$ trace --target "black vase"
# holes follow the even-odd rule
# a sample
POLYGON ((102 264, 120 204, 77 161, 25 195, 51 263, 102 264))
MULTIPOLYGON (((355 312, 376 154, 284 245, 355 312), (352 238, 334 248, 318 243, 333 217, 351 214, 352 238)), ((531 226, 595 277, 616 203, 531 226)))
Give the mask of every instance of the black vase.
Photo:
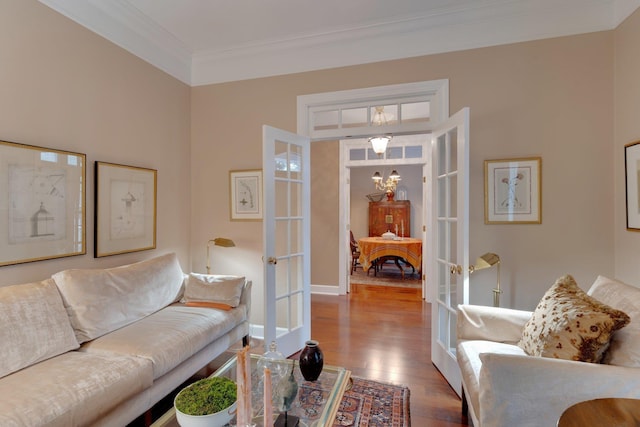
POLYGON ((323 353, 318 345, 318 341, 313 340, 305 341, 305 346, 300 355, 299 364, 302 375, 307 381, 313 381, 317 380, 323 368, 323 353))

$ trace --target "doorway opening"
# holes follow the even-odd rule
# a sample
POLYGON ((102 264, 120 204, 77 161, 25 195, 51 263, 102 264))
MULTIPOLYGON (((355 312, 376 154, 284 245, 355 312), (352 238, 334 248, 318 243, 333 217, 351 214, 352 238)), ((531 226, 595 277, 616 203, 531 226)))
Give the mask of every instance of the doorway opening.
MULTIPOLYGON (((318 181, 314 175, 318 169, 312 166, 312 206, 317 199, 324 200, 312 207, 312 215, 316 214, 316 210, 325 211, 338 207, 341 219, 336 223, 323 225, 312 230, 312 241, 322 240, 323 245, 312 244, 312 293, 346 294, 347 290, 350 254, 349 235, 349 218, 344 216, 348 210, 349 194, 345 196, 351 169, 343 167, 343 158, 349 159, 350 167, 356 166, 357 161, 372 159, 381 161, 386 165, 404 163, 417 154, 398 142, 400 137, 421 137, 426 141, 430 141, 428 135, 442 122, 448 118, 448 79, 438 80, 298 96, 297 134, 311 137, 312 159, 317 146, 330 146, 333 156, 326 154, 325 164, 333 173, 318 181), (381 160, 376 156, 366 138, 380 134, 392 134, 394 139, 381 160), (350 143, 361 139, 362 146, 345 154, 337 141, 347 139, 350 143), (382 126, 374 121, 375 111, 382 106, 388 119, 382 126), (314 272, 322 272, 319 280, 314 272), (338 169, 338 156, 341 162, 338 169)), ((423 166, 423 178, 431 174, 426 159, 431 155, 430 143, 414 144, 420 153, 412 160, 423 166)), ((422 216, 415 224, 427 224, 427 211, 423 208, 422 216)), ((428 296, 427 283, 423 282, 423 297, 428 296)), ((426 197, 426 185, 423 185, 423 201, 426 197)), ((312 217, 312 223, 319 224, 316 220, 312 217)))
MULTIPOLYGON (((406 218, 406 228, 395 217, 393 230, 385 230, 400 236, 416 239, 420 242, 410 246, 412 252, 416 254, 413 260, 415 266, 410 270, 418 277, 423 300, 426 296, 426 287, 423 279, 420 259, 425 259, 427 247, 426 219, 427 203, 426 181, 430 142, 430 134, 424 133, 413 135, 405 135, 394 137, 386 152, 381 157, 372 152, 370 145, 366 139, 348 140, 341 140, 341 149, 340 166, 344 171, 341 182, 341 204, 339 220, 339 229, 347 229, 360 238, 379 237, 380 230, 370 229, 369 224, 375 220, 369 217, 369 209, 392 209, 398 214, 397 209, 408 210, 408 214, 402 213, 406 218), (398 183, 393 200, 393 204, 382 202, 382 206, 370 202, 371 193, 377 193, 371 177, 376 171, 387 177, 394 170, 400 174, 401 179, 398 183)), ((339 288, 341 294, 350 292, 351 274, 350 269, 340 276, 339 288)), ((349 251, 345 260, 348 263, 352 257, 349 251)), ((395 243, 406 249, 404 241, 395 243)), ((394 265, 399 269, 403 266, 401 261, 394 265)), ((376 276, 375 270, 369 275, 376 276)))
MULTIPOLYGON (((362 238, 380 235, 380 230, 393 233, 400 238, 422 238, 424 212, 423 183, 423 164, 401 164, 397 165, 358 166, 350 168, 349 196, 349 228, 356 241, 362 238), (372 177, 376 171, 386 178, 393 171, 397 171, 401 178, 397 185, 392 203, 388 203, 386 195, 375 190, 372 177), (386 206, 397 206, 407 218, 393 221, 397 224, 383 225, 383 218, 371 219, 377 210, 380 215, 386 206), (380 223, 377 227, 370 226, 374 222, 380 223), (381 203, 374 202, 382 196, 381 203), (373 194, 372 201, 368 198, 373 194)), ((354 283, 389 287, 389 292, 405 289, 417 289, 422 299, 422 269, 413 267, 400 260, 390 258, 366 271, 360 263, 355 264, 347 276, 347 291, 352 292, 354 283)))

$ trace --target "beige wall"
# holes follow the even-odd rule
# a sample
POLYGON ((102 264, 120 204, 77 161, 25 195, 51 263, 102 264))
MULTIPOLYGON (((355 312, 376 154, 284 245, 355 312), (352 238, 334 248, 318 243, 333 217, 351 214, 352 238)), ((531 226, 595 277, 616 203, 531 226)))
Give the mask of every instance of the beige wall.
MULTIPOLYGON (((450 113, 471 106, 471 139, 470 258, 491 250, 502 256, 503 306, 531 309, 556 276, 571 272, 585 289, 599 273, 637 280, 632 257, 639 235, 621 230, 624 194, 622 145, 637 138, 638 61, 633 49, 639 38, 636 12, 619 30, 349 67, 190 88, 33 0, 4 3, 0 23, 0 92, 4 101, 0 107, 0 139, 84 152, 88 159, 87 223, 88 255, 2 268, 1 285, 39 279, 63 268, 117 265, 176 250, 185 269, 204 272, 206 239, 219 236, 234 238, 237 248, 213 248, 212 271, 245 274, 255 282, 256 306, 260 306, 262 287, 262 222, 230 222, 229 217, 228 170, 261 168, 261 125, 266 124, 295 131, 297 95, 445 78, 450 79, 450 113), (96 159, 159 169, 158 224, 158 250, 97 259, 93 257, 93 163, 96 159), (543 223, 539 225, 485 225, 483 221, 483 160, 535 155, 543 158, 543 223), (614 63, 616 71, 616 119, 614 140, 614 63), (618 260, 614 269, 614 233, 618 260)), ((485 269, 472 277, 471 302, 490 305, 495 271, 485 269)), ((326 248, 313 247, 314 253, 336 254, 337 237, 325 232, 326 248)), ((329 260, 321 268, 338 270, 329 260)))
POLYGON ((3 1, 0 20, 0 139, 34 145, 85 153, 87 157, 87 190, 86 195, 87 255, 0 267, 0 286, 44 279, 57 271, 68 268, 87 268, 120 265, 175 250, 184 269, 190 268, 189 239, 190 198, 189 194, 190 88, 34 0, 3 1), (158 169, 158 199, 157 250, 93 259, 94 199, 94 164, 96 160, 158 169))
MULTIPOLYGON (((571 272, 585 289, 600 274, 613 274, 613 154, 610 143, 613 132, 613 31, 591 34, 327 70, 199 87, 192 91, 192 137, 194 266, 198 264, 204 250, 195 240, 223 233, 235 239, 239 246, 237 261, 226 259, 227 268, 246 271, 255 278, 257 288, 261 289, 261 223, 233 223, 228 220, 228 169, 258 168, 261 162, 261 124, 268 124, 291 131, 296 130, 296 99, 298 95, 446 78, 450 80, 450 109, 452 114, 465 106, 471 107, 471 140, 470 255, 472 259, 487 251, 497 252, 502 258, 503 306, 532 309, 557 276, 571 272), (485 159, 522 157, 541 156, 543 160, 543 223, 539 225, 485 225, 483 218, 483 163, 485 159)), ((471 299, 474 303, 491 304, 491 289, 495 282, 495 271, 485 270, 475 274, 471 283, 471 299)), ((314 254, 318 252, 316 238, 328 242, 323 252, 336 254, 335 237, 325 232, 312 236, 314 254)), ((323 260, 322 268, 337 270, 337 266, 323 260)))
POLYGON ((636 11, 615 30, 615 131, 612 145, 615 165, 615 276, 622 280, 640 287, 640 270, 638 266, 638 254, 640 254, 640 233, 626 230, 625 168, 624 161, 624 145, 633 142, 640 140, 640 56, 637 49, 640 44, 640 11, 636 11))
POLYGON ((338 282, 338 271, 337 267, 339 262, 338 249, 340 242, 338 238, 339 222, 339 179, 340 175, 339 162, 334 161, 339 158, 339 141, 328 141, 311 144, 311 234, 316 237, 311 239, 311 284, 318 285, 336 286, 338 282))

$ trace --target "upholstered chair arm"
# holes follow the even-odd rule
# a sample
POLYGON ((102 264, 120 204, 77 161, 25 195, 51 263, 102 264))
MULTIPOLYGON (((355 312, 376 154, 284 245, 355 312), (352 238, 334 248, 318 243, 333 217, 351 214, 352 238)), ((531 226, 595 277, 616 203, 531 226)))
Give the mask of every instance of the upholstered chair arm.
POLYGON ((520 340, 524 326, 531 317, 533 312, 503 308, 474 305, 459 305, 457 311, 457 336, 459 340, 483 340, 506 343, 516 343, 520 340))
POLYGON ((640 398, 640 369, 548 358, 492 353, 482 353, 480 357, 482 364, 480 375, 480 425, 487 427, 517 426, 524 427, 555 426, 564 410, 576 403, 597 398, 612 397, 640 398))
POLYGON ((247 319, 250 319, 251 307, 251 297, 252 281, 248 280, 247 280, 243 288, 240 298, 240 304, 244 304, 246 306, 247 314, 247 319))

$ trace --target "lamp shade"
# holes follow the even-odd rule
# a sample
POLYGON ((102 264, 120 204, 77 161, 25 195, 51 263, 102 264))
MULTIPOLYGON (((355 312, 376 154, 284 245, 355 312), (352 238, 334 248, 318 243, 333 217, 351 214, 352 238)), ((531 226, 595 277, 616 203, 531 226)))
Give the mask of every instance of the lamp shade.
POLYGON ((499 263, 500 262, 500 258, 497 254, 493 253, 485 253, 476 260, 474 267, 475 270, 479 270, 491 267, 499 263))
POLYGON ((377 137, 373 137, 369 138, 369 141, 372 145, 373 150, 375 153, 380 155, 384 153, 391 138, 388 136, 375 136, 377 137))
POLYGON ((212 240, 213 242, 216 246, 227 247, 235 247, 235 244, 233 240, 226 238, 219 237, 212 240))

